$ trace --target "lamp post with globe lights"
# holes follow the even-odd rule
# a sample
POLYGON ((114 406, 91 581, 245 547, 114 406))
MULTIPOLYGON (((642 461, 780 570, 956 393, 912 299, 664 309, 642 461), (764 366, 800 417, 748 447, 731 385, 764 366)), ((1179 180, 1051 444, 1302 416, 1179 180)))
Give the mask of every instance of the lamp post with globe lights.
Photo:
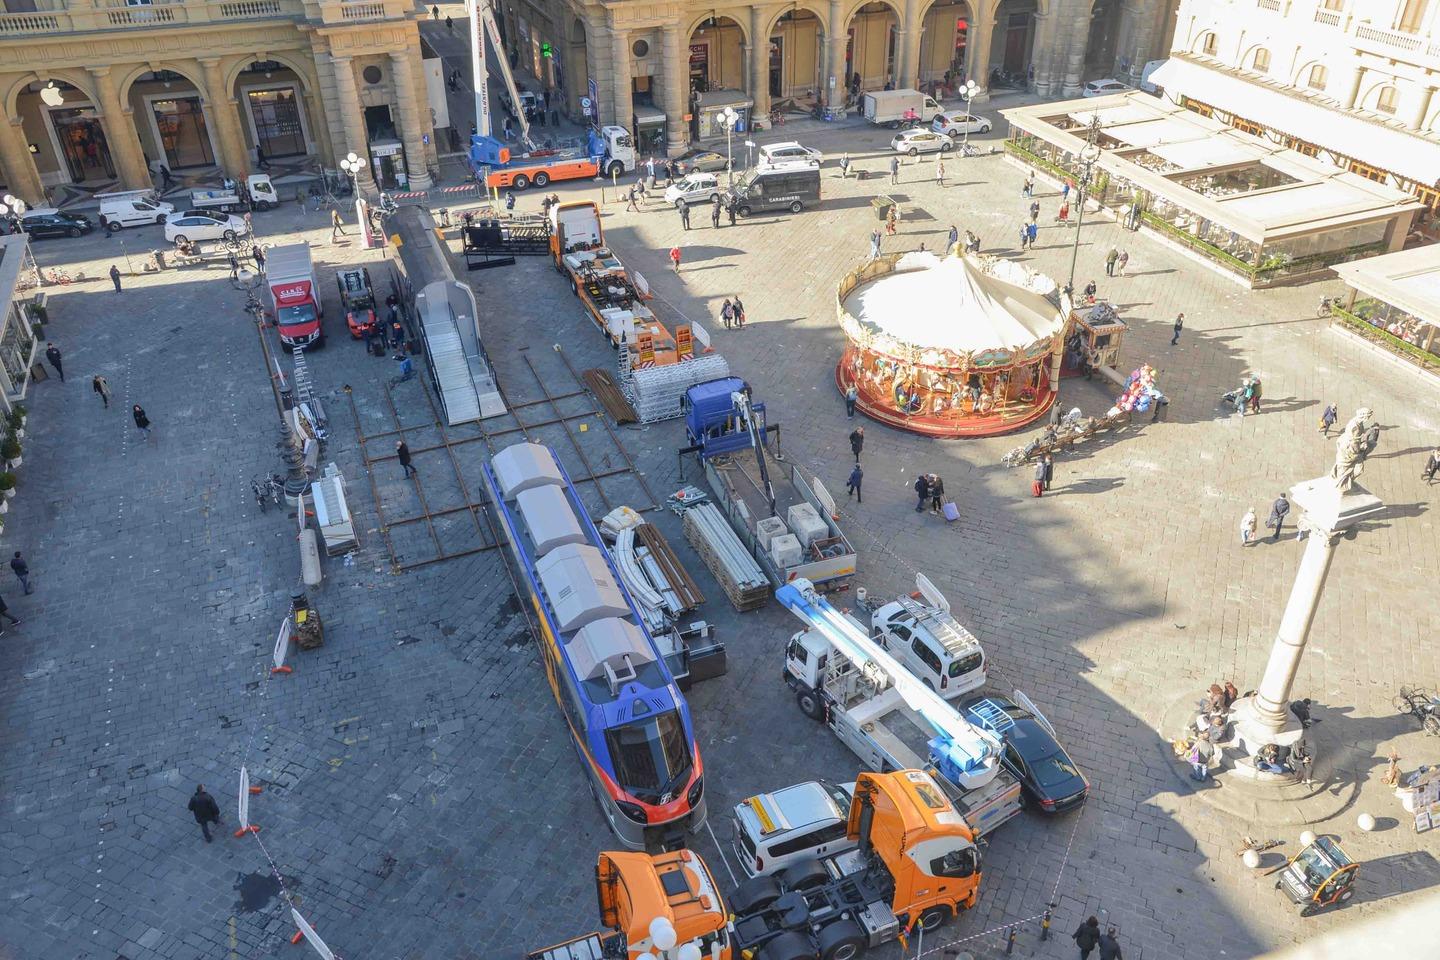
POLYGON ((6 194, 0 201, 0 218, 12 218, 16 228, 14 232, 19 232, 18 228, 21 219, 28 207, 24 201, 11 194, 6 194))
POLYGON ((973 98, 982 90, 973 80, 969 80, 959 92, 966 105, 966 123, 963 142, 962 153, 968 156, 968 138, 973 115, 971 111, 973 98))
POLYGON ((727 106, 717 114, 716 120, 726 129, 727 157, 727 176, 728 186, 733 187, 734 183, 733 174, 732 143, 733 133, 740 119, 740 115, 731 107, 727 106))
POLYGON ((359 184, 359 175, 365 168, 365 160, 352 151, 348 153, 346 157, 341 160, 339 165, 344 172, 351 177, 354 196, 357 221, 357 226, 363 243, 367 249, 370 245, 370 234, 367 205, 365 200, 361 196, 359 184))

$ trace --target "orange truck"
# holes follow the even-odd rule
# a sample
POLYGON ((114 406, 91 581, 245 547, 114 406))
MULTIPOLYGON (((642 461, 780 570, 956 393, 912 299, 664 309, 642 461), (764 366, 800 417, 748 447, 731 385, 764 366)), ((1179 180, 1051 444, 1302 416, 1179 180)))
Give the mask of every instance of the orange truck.
POLYGON ((725 901, 704 859, 689 849, 656 854, 601 852, 595 871, 603 929, 530 953, 527 960, 628 960, 673 949, 694 943, 707 960, 854 960, 870 948, 912 935, 917 928, 930 933, 976 903, 982 871, 974 834, 929 774, 916 769, 884 773, 860 772, 849 813, 847 836, 858 845, 842 852, 793 865, 776 875, 750 878, 725 901))
POLYGON ((694 325, 680 321, 665 322, 656 312, 657 303, 645 282, 638 274, 630 274, 618 257, 605 245, 600 211, 592 200, 557 204, 550 208, 552 257, 558 272, 565 276, 592 321, 616 348, 630 351, 630 367, 637 370, 683 362, 710 351, 707 335, 694 325))
POLYGON ((555 181, 578 179, 593 179, 603 174, 611 179, 636 166, 636 156, 632 139, 625 127, 605 126, 588 132, 587 143, 580 147, 564 149, 542 149, 523 154, 513 154, 507 145, 494 138, 474 135, 469 156, 471 166, 477 177, 482 176, 487 187, 523 190, 532 185, 543 188, 555 181))

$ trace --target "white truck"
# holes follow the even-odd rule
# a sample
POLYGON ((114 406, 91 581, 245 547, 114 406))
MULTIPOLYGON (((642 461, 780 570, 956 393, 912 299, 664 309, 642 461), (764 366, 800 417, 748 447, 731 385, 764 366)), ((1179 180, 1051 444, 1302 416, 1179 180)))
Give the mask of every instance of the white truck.
POLYGON ((929 127, 937 117, 943 116, 943 108, 930 96, 914 89, 867 92, 861 95, 861 113, 867 121, 879 125, 887 125, 893 129, 900 127, 907 119, 913 119, 916 123, 929 127), (913 118, 906 117, 909 110, 914 112, 913 118))
POLYGON ((271 247, 267 257, 265 277, 280 338, 285 351, 320 345, 323 341, 321 321, 323 306, 309 246, 304 242, 271 247))
POLYGON ((251 209, 266 210, 278 204, 278 196, 268 174, 255 174, 247 177, 243 188, 238 189, 233 181, 227 180, 224 189, 196 189, 191 192, 190 209, 226 212, 239 212, 251 209))
POLYGON ((871 620, 871 636, 927 686, 945 699, 953 699, 979 688, 986 682, 985 655, 980 642, 952 616, 949 602, 925 575, 916 574, 916 593, 901 597, 874 610, 871 620))
POLYGON ((95 199, 99 201, 99 222, 103 228, 112 233, 125 228, 152 224, 161 225, 176 211, 173 204, 159 200, 152 190, 135 190, 95 194, 95 199))
POLYGON ((776 598, 810 627, 791 636, 786 646, 783 676, 804 715, 825 724, 871 771, 925 769, 946 792, 952 804, 979 836, 986 835, 1019 813, 1021 808, 1021 783, 998 761, 1002 745, 985 731, 970 725, 953 705, 914 689, 914 679, 882 651, 870 656, 866 629, 855 619, 834 609, 802 579, 776 590, 776 598))

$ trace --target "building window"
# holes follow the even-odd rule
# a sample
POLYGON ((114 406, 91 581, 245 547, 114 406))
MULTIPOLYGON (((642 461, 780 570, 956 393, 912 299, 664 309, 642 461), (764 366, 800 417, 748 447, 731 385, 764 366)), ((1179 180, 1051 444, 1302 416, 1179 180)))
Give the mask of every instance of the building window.
POLYGON ((1433 211, 1440 211, 1440 191, 1435 190, 1418 184, 1413 187, 1416 197, 1423 203, 1433 211))
POLYGON ((378 66, 370 65, 363 68, 362 73, 362 77, 367 85, 375 85, 380 83, 383 77, 382 71, 378 66))
POLYGON ((1307 81, 1307 86, 1312 89, 1323 91, 1326 87, 1328 79, 1328 71, 1325 65, 1321 64, 1315 64, 1310 69, 1307 81))
POLYGON ((1212 56, 1216 55, 1218 47, 1216 33, 1207 33, 1203 41, 1202 52, 1207 55, 1212 56))
POLYGON ((1360 162, 1352 160, 1348 166, 1350 171, 1373 181, 1383 183, 1387 181, 1387 175, 1385 171, 1379 169, 1360 162))
POLYGON ((1260 125, 1251 121, 1238 117, 1232 117, 1232 126, 1246 133, 1256 136, 1263 136, 1265 132, 1264 128, 1260 125))
POLYGON ((1264 48, 1258 48, 1254 53, 1252 62, 1253 68, 1256 72, 1267 73, 1270 68, 1270 52, 1264 48))
POLYGON ((1393 115, 1396 111, 1398 103, 1399 97, 1397 88, 1393 86, 1386 86, 1381 89, 1378 96, 1376 106, 1379 111, 1384 113, 1393 115))
POLYGON ((1406 0, 1396 27, 1401 31, 1413 33, 1419 32, 1428 7, 1430 0, 1406 0))
POLYGON ((632 55, 638 59, 643 59, 649 54, 649 43, 644 39, 637 39, 632 46, 632 55))

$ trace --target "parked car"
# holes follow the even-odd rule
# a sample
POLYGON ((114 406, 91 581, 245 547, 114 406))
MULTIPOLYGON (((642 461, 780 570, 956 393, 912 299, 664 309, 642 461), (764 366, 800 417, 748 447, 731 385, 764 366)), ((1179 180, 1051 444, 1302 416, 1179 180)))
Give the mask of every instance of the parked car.
POLYGON ((187 211, 184 215, 169 219, 165 223, 165 236, 167 241, 176 243, 218 239, 233 240, 245 232, 245 222, 240 216, 194 211, 187 211))
POLYGON ((723 192, 716 174, 696 172, 689 174, 667 187, 664 192, 664 198, 667 203, 676 206, 682 201, 691 206, 711 203, 713 198, 723 192))
POLYGON ((724 154, 712 150, 696 148, 681 155, 675 161, 677 170, 682 174, 696 171, 705 172, 715 172, 724 171, 728 165, 724 154))
POLYGON ((52 208, 40 208, 27 211, 20 220, 21 230, 34 238, 61 236, 78 237, 93 230, 94 226, 91 220, 86 216, 68 214, 52 208))
POLYGON ((823 781, 810 781, 748 798, 736 805, 733 812, 734 853, 742 869, 750 877, 771 875, 798 862, 851 848, 856 844, 846 838, 846 829, 855 783, 839 785, 823 781))
POLYGON ((946 112, 935 119, 931 125, 934 132, 954 137, 964 136, 967 132, 971 134, 985 134, 991 131, 993 123, 989 119, 960 110, 946 112))
POLYGON ((817 149, 806 147, 797 142, 789 141, 759 146, 757 157, 757 167, 775 167, 794 163, 820 165, 823 161, 823 153, 817 149))
POLYGON ((99 222, 108 232, 115 232, 127 227, 164 223, 174 213, 175 205, 157 199, 151 190, 136 190, 110 193, 97 193, 94 198, 100 202, 99 222))
POLYGON ((916 156, 921 153, 940 152, 948 152, 955 149, 955 142, 951 137, 926 129, 909 129, 896 134, 889 144, 895 152, 916 156))
POLYGON ((986 695, 968 699, 961 704, 967 720, 988 730, 1003 741, 1002 763, 1022 784, 1022 802, 1045 813, 1056 813, 1076 808, 1082 804, 1088 794, 1088 782, 1065 750, 1058 743, 1053 726, 1024 694, 1016 690, 1012 699, 999 695, 986 695))
POLYGON ((1086 83, 1083 92, 1083 97, 1095 97, 1111 95, 1125 92, 1134 89, 1130 86, 1114 79, 1102 79, 1086 83))

